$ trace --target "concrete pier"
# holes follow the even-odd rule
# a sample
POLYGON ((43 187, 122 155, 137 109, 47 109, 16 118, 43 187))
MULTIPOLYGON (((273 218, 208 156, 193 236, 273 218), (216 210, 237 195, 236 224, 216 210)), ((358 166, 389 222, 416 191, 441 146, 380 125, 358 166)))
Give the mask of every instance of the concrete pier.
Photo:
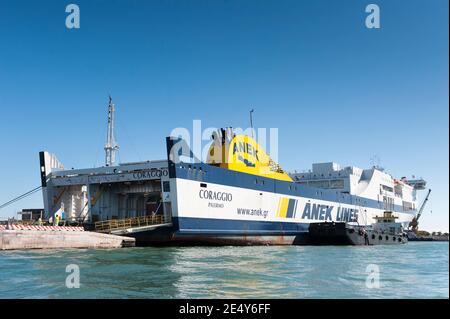
POLYGON ((50 231, 28 230, 0 230, 0 250, 42 249, 81 248, 113 248, 130 247, 135 246, 135 239, 128 237, 85 231, 74 232, 64 231, 50 231))

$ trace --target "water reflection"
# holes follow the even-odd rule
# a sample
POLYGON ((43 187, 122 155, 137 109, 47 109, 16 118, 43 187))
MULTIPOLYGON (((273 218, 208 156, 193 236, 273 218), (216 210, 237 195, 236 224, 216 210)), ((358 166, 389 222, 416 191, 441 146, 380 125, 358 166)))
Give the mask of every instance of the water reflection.
POLYGON ((139 248, 108 250, 64 250, 0 252, 0 298, 7 298, 387 298, 428 298, 437 297, 448 298, 448 243, 410 243, 401 246, 345 247, 310 247, 306 246, 288 247, 193 247, 139 248), (65 287, 66 269, 67 264, 77 264, 80 268, 81 289, 69 289, 65 287), (366 288, 367 268, 369 264, 379 265, 381 289, 370 289, 366 288))

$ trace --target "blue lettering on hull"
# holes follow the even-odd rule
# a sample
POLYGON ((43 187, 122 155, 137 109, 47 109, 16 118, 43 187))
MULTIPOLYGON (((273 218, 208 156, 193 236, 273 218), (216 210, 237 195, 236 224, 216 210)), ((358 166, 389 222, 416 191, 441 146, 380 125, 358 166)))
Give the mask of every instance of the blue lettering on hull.
POLYGON ((310 203, 306 203, 303 213, 301 218, 304 219, 319 220, 326 221, 332 221, 332 211, 334 206, 325 205, 317 204, 312 204, 312 208, 310 203))
POLYGON ((359 213, 357 209, 349 208, 339 207, 337 211, 336 220, 337 221, 356 222, 358 218, 358 213, 359 213))

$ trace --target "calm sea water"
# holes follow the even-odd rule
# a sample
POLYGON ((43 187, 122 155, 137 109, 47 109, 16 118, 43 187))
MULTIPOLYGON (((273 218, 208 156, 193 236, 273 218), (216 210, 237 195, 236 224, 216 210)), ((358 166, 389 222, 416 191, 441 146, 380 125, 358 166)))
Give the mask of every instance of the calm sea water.
POLYGON ((196 247, 134 248, 110 250, 62 250, 0 251, 0 298, 449 298, 449 242, 411 242, 406 245, 361 247, 315 247, 311 246, 243 247, 196 247), (78 265, 80 272, 80 288, 66 288, 66 267, 69 263, 78 265), (379 269, 379 289, 366 278, 371 268, 379 269))

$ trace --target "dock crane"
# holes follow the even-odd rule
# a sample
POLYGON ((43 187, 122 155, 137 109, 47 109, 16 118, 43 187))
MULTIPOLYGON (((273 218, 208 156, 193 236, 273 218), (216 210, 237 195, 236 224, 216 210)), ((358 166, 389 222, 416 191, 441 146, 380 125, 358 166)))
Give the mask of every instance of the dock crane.
POLYGON ((428 200, 429 196, 431 192, 431 189, 429 189, 427 194, 424 200, 421 205, 421 206, 416 217, 414 217, 412 221, 409 223, 409 227, 412 232, 417 233, 418 229, 418 225, 419 219, 421 216, 423 212, 425 205, 428 200))

